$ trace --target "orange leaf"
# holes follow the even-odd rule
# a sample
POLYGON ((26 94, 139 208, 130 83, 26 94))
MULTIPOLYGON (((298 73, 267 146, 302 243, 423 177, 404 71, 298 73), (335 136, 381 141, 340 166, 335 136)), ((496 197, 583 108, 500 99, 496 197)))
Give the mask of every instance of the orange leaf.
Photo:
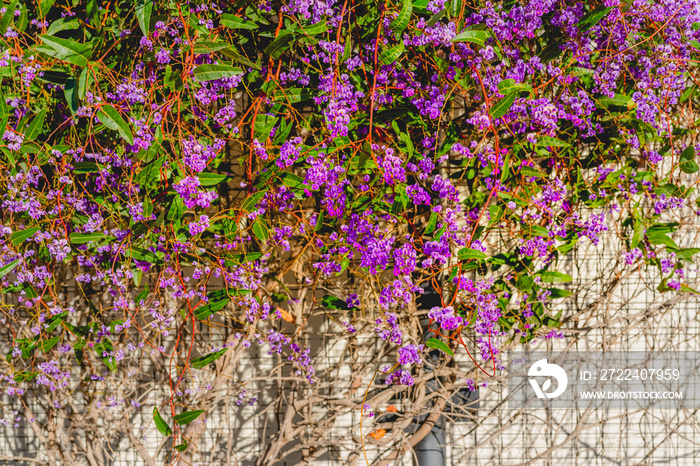
POLYGON ((388 406, 387 408, 387 412, 396 412, 398 411, 396 407, 394 406, 388 406))
POLYGON ((382 438, 386 433, 386 430, 384 429, 380 429, 370 434, 369 435, 376 440, 378 440, 382 438))
POLYGON ((277 310, 280 314, 282 319, 288 322, 293 323, 295 322, 295 320, 291 314, 285 310, 277 306, 277 310))

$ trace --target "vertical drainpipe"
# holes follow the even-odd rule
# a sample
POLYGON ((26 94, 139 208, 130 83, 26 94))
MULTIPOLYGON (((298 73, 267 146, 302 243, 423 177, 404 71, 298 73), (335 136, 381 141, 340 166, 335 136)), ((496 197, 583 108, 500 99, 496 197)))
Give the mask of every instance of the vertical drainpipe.
MULTIPOLYGON (((433 426, 430 432, 414 446, 416 466, 446 466, 446 445, 444 429, 445 421, 445 416, 440 416, 433 426)), ((423 294, 416 298, 416 302, 418 309, 425 310, 429 310, 433 307, 441 305, 441 300, 439 295, 428 285, 424 290, 423 294)), ((432 371, 435 365, 439 363, 441 351, 433 349, 427 355, 426 371, 432 371)), ((424 340, 427 341, 433 335, 428 329, 429 319, 424 319, 421 323, 424 329, 424 340)), ((426 393, 430 393, 437 388, 438 382, 435 377, 426 383, 426 393)), ((415 421, 416 425, 420 425, 428 415, 419 416, 415 421)))

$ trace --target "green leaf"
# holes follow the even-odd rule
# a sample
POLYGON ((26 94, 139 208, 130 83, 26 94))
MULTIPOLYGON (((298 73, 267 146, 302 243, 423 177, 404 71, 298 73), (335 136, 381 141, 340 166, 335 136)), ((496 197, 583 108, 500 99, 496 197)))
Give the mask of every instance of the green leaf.
POLYGON ((307 100, 311 99, 312 97, 308 90, 299 88, 294 89, 279 89, 274 92, 274 97, 275 101, 279 101, 292 103, 296 103, 307 100))
POLYGON ((411 0, 403 0, 401 10, 396 18, 392 21, 390 25, 390 29, 394 32, 397 37, 400 37, 400 34, 405 30, 409 23, 410 19, 412 13, 413 5, 411 0))
POLYGON ((92 50, 87 46, 71 40, 54 37, 46 35, 39 36, 44 43, 56 51, 55 56, 60 59, 77 65, 84 68, 87 64, 92 52, 92 50))
POLYGON ((428 222, 426 225, 425 233, 423 234, 428 235, 433 232, 436 226, 437 220, 437 213, 432 211, 428 222))
POLYGON ((255 193, 249 196, 243 203, 241 208, 246 212, 252 212, 255 208, 260 200, 263 198, 267 191, 267 189, 260 191, 255 193))
POLYGON ((172 430, 159 413, 157 407, 154 407, 153 412, 153 417, 157 428, 160 433, 165 436, 168 436, 172 435, 172 430))
POLYGON ((426 27, 431 27, 435 25, 447 12, 447 8, 442 8, 442 9, 430 17, 430 19, 425 23, 426 27))
POLYGON ((47 112, 46 108, 37 114, 27 128, 27 130, 25 133, 25 140, 33 141, 38 135, 42 133, 44 121, 47 112))
POLYGON ((99 240, 105 238, 105 236, 103 233, 99 233, 72 233, 70 236, 70 241, 74 244, 83 244, 99 240))
POLYGON ((472 30, 467 30, 455 36, 452 40, 452 42, 468 42, 476 44, 483 47, 486 41, 491 35, 486 31, 472 30))
POLYGON ((68 104, 71 114, 75 115, 78 109, 79 105, 79 99, 77 87, 78 85, 77 81, 74 77, 70 77, 65 81, 64 90, 64 94, 68 104))
POLYGON ((200 186, 214 186, 219 184, 226 180, 228 176, 224 174, 219 174, 213 173, 204 172, 197 174, 200 181, 200 186))
POLYGON ((225 48, 220 50, 220 53, 228 57, 241 64, 254 69, 260 70, 262 68, 258 64, 254 63, 244 56, 235 51, 230 48, 225 48))
POLYGON ((532 277, 528 275, 521 275, 517 278, 516 282, 516 286, 519 290, 523 291, 527 291, 531 289, 535 282, 534 281, 533 277, 532 277))
POLYGON ((490 115, 495 119, 504 116, 508 111, 514 102, 518 92, 515 92, 510 94, 491 107, 489 111, 490 115))
POLYGON ((41 228, 37 227, 30 228, 14 232, 10 237, 11 243, 16 246, 22 243, 29 238, 35 234, 41 228))
POLYGON ((266 243, 269 237, 269 231, 263 220, 257 217, 252 226, 252 230, 254 234, 261 242, 266 243))
POLYGON ((568 282, 572 281, 572 277, 566 274, 554 271, 545 271, 540 274, 542 281, 547 283, 562 282, 568 282))
POLYGON ((582 32, 584 32, 596 25, 613 7, 608 7, 600 6, 589 12, 580 19, 577 25, 578 29, 582 32))
POLYGON ((104 104, 98 110, 97 114, 101 122, 110 129, 118 131, 121 137, 130 144, 134 144, 133 136, 129 127, 116 108, 109 104, 104 104))
POLYGON ((510 173, 510 153, 507 153, 505 157, 503 164, 503 171, 500 178, 501 182, 501 183, 505 183, 510 173))
POLYGON ((46 353, 52 349, 59 341, 60 340, 60 336, 55 336, 50 339, 46 340, 40 341, 38 346, 41 351, 45 353, 46 353))
POLYGON ((164 77, 163 84, 172 92, 177 92, 182 90, 184 86, 182 85, 184 84, 181 75, 177 71, 173 71, 172 67, 169 65, 167 65, 164 77))
POLYGON ((684 161, 680 163, 680 168, 684 173, 691 174, 698 172, 699 168, 698 164, 694 161, 692 160, 688 160, 690 161, 684 161))
POLYGON ((183 452, 187 449, 188 445, 186 440, 182 444, 176 445, 173 447, 179 452, 183 452))
POLYGON ((80 28, 80 23, 78 19, 73 17, 65 17, 52 22, 47 31, 47 35, 54 36, 58 32, 65 30, 74 30, 80 28))
POLYGON ((478 260, 485 259, 488 257, 484 252, 478 250, 467 248, 463 248, 459 250, 458 255, 459 260, 463 260, 478 259, 478 260))
POLYGON ((195 310, 195 318, 199 320, 203 320, 207 318, 217 312, 223 309, 230 302, 230 298, 227 298, 214 301, 210 301, 207 305, 201 307, 195 310))
POLYGON ((278 59, 286 49, 288 45, 292 42, 296 34, 290 31, 285 31, 276 38, 264 49, 264 53, 271 56, 274 59, 278 59))
POLYGON ((243 74, 243 72, 240 68, 236 68, 226 65, 207 65, 199 65, 194 71, 194 79, 199 82, 203 82, 221 79, 227 77, 231 77, 243 74))
POLYGON ((425 344, 430 348, 437 349, 446 354, 450 356, 454 356, 454 353, 449 347, 446 343, 436 338, 430 338, 425 344))
POLYGON ((678 248, 675 242, 663 232, 651 232, 647 231, 647 236, 651 244, 658 245, 662 244, 672 248, 677 249, 678 248))
POLYGON ((54 3, 55 3, 55 0, 42 0, 40 4, 40 15, 38 15, 42 18, 46 16, 54 3))
POLYGON ((0 268, 0 278, 4 277, 17 267, 21 259, 17 259, 1 267, 0 268))
POLYGON ((542 178, 544 175, 537 170, 531 167, 527 166, 524 166, 520 167, 519 172, 520 173, 524 176, 529 177, 538 177, 542 178))
POLYGON ((541 136, 535 146, 543 146, 564 147, 571 147, 570 144, 555 138, 546 136, 541 136))
POLYGON ((572 294, 573 293, 567 290, 556 288, 549 288, 548 290, 551 292, 550 297, 553 299, 557 299, 566 297, 572 294))
POLYGON ((349 308, 346 301, 342 299, 329 295, 324 295, 321 301, 321 305, 327 309, 340 310, 349 310, 349 308))
POLYGON ((378 60, 381 65, 389 65, 395 62, 402 55, 404 51, 404 47, 403 43, 399 43, 399 44, 385 51, 380 55, 378 60))
POLYGON ((173 417, 175 421, 178 425, 185 425, 190 423, 199 417, 205 410, 196 410, 194 411, 187 411, 173 417))
POLYGON ((497 87, 500 93, 504 96, 510 95, 512 93, 525 91, 532 92, 532 87, 526 84, 517 83, 512 79, 507 79, 500 82, 497 87))
POLYGON ((156 179, 160 173, 160 170, 168 156, 162 156, 146 166, 140 171, 137 178, 140 184, 145 185, 156 179))
POLYGON ((221 24, 231 29, 248 29, 250 30, 259 28, 257 24, 230 14, 222 14, 220 17, 220 24, 221 24))
POLYGON ((325 20, 322 20, 317 23, 311 25, 307 27, 303 27, 303 31, 302 32, 308 36, 313 36, 328 31, 327 25, 325 20))
POLYGON ((152 12, 153 4, 153 0, 139 0, 135 8, 135 12, 140 28, 142 32, 143 36, 148 36, 150 28, 150 20, 152 12))
POLYGON ((226 353, 227 349, 228 348, 224 348, 216 352, 210 353, 204 356, 197 358, 191 359, 191 366, 196 369, 201 369, 218 359, 226 353))
POLYGON ((13 0, 10 4, 6 6, 6 11, 0 20, 0 30, 4 34, 8 28, 12 23, 17 6, 18 0, 13 0))
POLYGON ((79 77, 78 84, 78 95, 81 100, 85 98, 87 91, 92 85, 94 81, 93 77, 88 67, 84 68, 79 77))
POLYGON ((279 176, 281 176, 283 184, 288 187, 292 189, 302 189, 304 186, 304 179, 293 173, 289 172, 284 172, 279 176))
POLYGON ((672 252, 676 253, 678 258, 680 259, 689 260, 693 258, 691 257, 697 254, 700 253, 700 248, 682 248, 684 249, 675 250, 672 252))
POLYGON ((488 225, 491 226, 498 222, 503 216, 505 212, 505 208, 500 205, 490 205, 489 208, 490 220, 488 225))
POLYGON ((696 153, 695 148, 693 145, 689 145, 689 146, 685 148, 681 154, 681 160, 684 161, 689 161, 694 160, 696 153))

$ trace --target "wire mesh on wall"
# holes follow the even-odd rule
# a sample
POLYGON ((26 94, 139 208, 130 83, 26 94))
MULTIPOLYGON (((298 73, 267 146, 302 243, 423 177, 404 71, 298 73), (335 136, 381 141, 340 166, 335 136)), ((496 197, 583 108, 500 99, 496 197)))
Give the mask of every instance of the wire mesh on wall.
MULTIPOLYGON (((318 382, 312 387, 289 367, 281 355, 267 355, 264 347, 253 347, 239 353, 237 365, 213 401, 202 433, 197 442, 194 464, 222 465, 273 464, 374 464, 391 456, 440 397, 452 397, 462 389, 467 375, 489 385, 478 390, 478 399, 446 407, 441 419, 447 434, 447 462, 454 465, 579 464, 583 465, 650 464, 691 465, 700 452, 696 411, 684 409, 614 410, 511 409, 507 406, 508 394, 503 376, 489 377, 475 371, 467 355, 458 351, 454 368, 436 367, 442 389, 429 393, 384 387, 378 369, 389 363, 385 342, 363 340, 363 326, 375 326, 369 315, 317 308, 309 314, 299 313, 306 321, 305 343, 311 347, 318 382), (370 399, 375 417, 363 417, 360 407, 370 399), (358 328, 357 337, 345 331, 344 322, 350 322, 358 328), (394 433, 398 440, 382 443, 394 433), (382 428, 386 434, 372 436, 382 428)), ((655 291, 654 273, 623 266, 617 257, 606 254, 607 244, 581 248, 570 261, 570 273, 575 279, 567 288, 574 293, 562 304, 565 338, 541 340, 531 348, 633 351, 631 350, 698 351, 697 297, 693 294, 671 295, 655 291)), ((43 463, 42 452, 29 424, 18 428, 4 427, 0 451, 0 460, 7 464, 23 464, 7 457, 26 457, 25 464, 43 463)), ((140 410, 134 411, 130 422, 143 445, 158 461, 166 461, 168 449, 155 430, 148 406, 158 401, 158 391, 150 391, 140 410)), ((107 465, 147 464, 134 452, 128 438, 114 438, 105 444, 107 465)), ((414 464, 411 450, 394 460, 394 464, 414 464)), ((110 422, 109 408, 101 410, 94 422, 110 422)), ((295 333, 296 323, 284 323, 285 332, 295 333)), ((212 337, 231 340, 231 334, 212 332, 212 337)), ((418 371, 415 379, 430 378, 430 373, 418 371)), ((6 415, 21 407, 4 405, 6 415)))

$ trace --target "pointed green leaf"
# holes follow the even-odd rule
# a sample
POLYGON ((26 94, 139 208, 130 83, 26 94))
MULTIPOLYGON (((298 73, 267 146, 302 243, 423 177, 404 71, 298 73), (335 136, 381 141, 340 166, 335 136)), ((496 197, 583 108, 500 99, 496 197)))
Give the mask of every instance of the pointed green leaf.
POLYGON ((199 417, 205 410, 196 410, 194 411, 187 411, 173 417, 175 421, 178 425, 185 425, 190 423, 199 417))
POLYGON ((483 47, 486 41, 491 35, 486 31, 472 30, 467 30, 455 36, 452 40, 452 42, 468 42, 473 43, 479 45, 483 47))
POLYGON ((689 145, 689 146, 685 148, 681 154, 681 160, 683 161, 687 161, 694 160, 696 153, 695 148, 693 145, 689 145))
POLYGON ((500 82, 497 87, 502 96, 506 96, 512 93, 517 93, 525 91, 531 92, 532 90, 531 86, 527 85, 528 84, 517 83, 512 79, 507 79, 500 82))
POLYGON ((206 355, 201 357, 192 359, 191 362, 192 367, 196 369, 201 369, 218 359, 226 353, 227 349, 228 348, 224 348, 220 350, 206 355))
POLYGON ((67 17, 56 20, 52 23, 47 30, 47 35, 52 36, 61 31, 66 30, 74 30, 80 28, 80 23, 78 19, 74 17, 67 17))
POLYGON ((45 108, 37 114, 29 125, 25 134, 25 140, 33 141, 38 135, 42 133, 44 121, 47 112, 45 108))
POLYGON ((0 19, 0 30, 4 34, 8 28, 12 23, 17 6, 18 0, 13 0, 10 4, 6 6, 6 10, 0 19))
POLYGON ((44 0, 40 2, 40 15, 38 15, 42 18, 46 16, 54 3, 55 3, 55 0, 44 0))
POLYGON ((172 435, 172 430, 159 413, 157 407, 154 407, 153 412, 153 416, 156 426, 158 430, 162 435, 167 436, 172 435))
POLYGON ((243 202, 242 209, 246 212, 252 212, 256 207, 259 201, 263 198, 267 191, 267 189, 260 191, 255 193, 251 195, 243 202))
POLYGON ((537 170, 531 167, 527 166, 522 166, 519 170, 519 171, 523 176, 530 177, 538 177, 542 178, 543 176, 544 175, 537 170))
POLYGON ((35 234, 41 228, 37 227, 30 228, 14 232, 10 237, 11 243, 16 246, 22 243, 35 234))
POLYGON ((459 250, 458 255, 459 260, 482 259, 486 259, 488 256, 483 252, 478 250, 467 248, 463 248, 459 250))
POLYGON ((334 296, 328 295, 324 295, 321 301, 321 305, 328 309, 339 310, 348 310, 349 308, 346 301, 340 298, 334 296))
POLYGON ((219 300, 214 301, 210 301, 207 305, 201 307, 195 310, 195 318, 199 320, 203 320, 209 317, 215 313, 223 309, 230 300, 231 299, 227 297, 227 298, 219 300))
POLYGON ((4 277, 17 267, 20 261, 20 259, 16 259, 16 260, 1 267, 0 268, 0 278, 4 277))
POLYGON ((98 112, 98 117, 103 124, 110 129, 118 131, 121 137, 130 144, 134 144, 133 135, 128 125, 119 113, 117 109, 111 105, 106 104, 101 106, 98 112))
POLYGON ((303 27, 303 31, 302 32, 308 36, 313 36, 328 31, 327 25, 325 20, 322 20, 317 23, 311 25, 307 27, 303 27))
POLYGON ((77 88, 78 84, 76 79, 74 77, 70 77, 65 81, 64 90, 64 94, 70 110, 73 115, 77 112, 79 105, 79 97, 77 88))
POLYGON ((88 67, 85 67, 81 73, 79 77, 78 84, 78 95, 81 100, 85 98, 87 91, 92 85, 94 81, 91 73, 88 67))
POLYGON ((571 147, 570 144, 555 138, 546 136, 542 136, 537 140, 536 146, 543 146, 564 147, 571 147))
POLYGON ((85 67, 91 54, 91 49, 87 46, 71 40, 54 37, 46 35, 40 36, 44 44, 45 44, 52 48, 56 52, 55 56, 60 59, 77 65, 81 67, 85 67))
POLYGON ((211 65, 201 65, 194 69, 194 79, 199 82, 203 82, 222 79, 226 77, 231 77, 243 74, 241 69, 232 67, 227 65, 211 65))
POLYGON ((179 452, 183 452, 187 449, 188 445, 186 441, 185 440, 182 444, 176 445, 173 447, 179 452))
POLYGON ((269 231, 264 221, 259 218, 258 217, 252 225, 252 230, 254 234, 261 242, 266 243, 269 237, 269 231))
POLYGON ((450 356, 454 356, 454 353, 449 347, 446 343, 436 338, 430 338, 425 344, 430 348, 437 349, 446 354, 450 356))
POLYGON ((402 55, 404 51, 404 47, 403 43, 399 43, 399 44, 387 50, 381 54, 378 61, 382 65, 389 65, 395 62, 402 55))
POLYGON ((138 22, 143 35, 147 37, 150 29, 150 20, 152 12, 153 4, 153 0, 139 0, 136 6, 135 11, 138 22))
POLYGON ((405 30, 409 23, 412 12, 413 7, 412 0, 403 0, 401 10, 396 18, 392 21, 390 25, 390 29, 394 32, 397 37, 400 37, 401 33, 405 30))
POLYGON ((103 233, 93 232, 95 233, 71 233, 70 238, 71 243, 76 244, 83 244, 95 241, 97 241, 106 237, 103 233))
POLYGON ((572 277, 569 275, 554 271, 545 271, 540 274, 542 281, 547 283, 564 282, 568 282, 572 281, 572 277))
POLYGON ((239 17, 229 14, 222 14, 220 17, 220 24, 221 24, 231 29, 257 29, 258 25, 257 24, 239 17))
POLYGON ((201 186, 214 186, 219 184, 225 181, 228 177, 227 175, 223 174, 210 173, 206 172, 201 172, 198 176, 201 186))
POLYGON ((254 63, 244 56, 229 47, 220 50, 219 52, 228 57, 241 64, 254 69, 260 70, 262 68, 258 64, 254 63))
POLYGON ((289 31, 284 31, 286 32, 281 33, 277 38, 264 49, 264 53, 271 56, 274 59, 278 59, 286 49, 289 44, 294 40, 295 34, 289 31))
POLYGON ((513 104, 515 99, 518 93, 516 92, 510 94, 491 107, 489 112, 494 119, 499 118, 505 115, 513 104))
POLYGON ((600 6, 589 12, 580 19, 577 25, 578 29, 582 32, 584 32, 596 25, 601 19, 611 11, 613 7, 608 7, 600 6))

